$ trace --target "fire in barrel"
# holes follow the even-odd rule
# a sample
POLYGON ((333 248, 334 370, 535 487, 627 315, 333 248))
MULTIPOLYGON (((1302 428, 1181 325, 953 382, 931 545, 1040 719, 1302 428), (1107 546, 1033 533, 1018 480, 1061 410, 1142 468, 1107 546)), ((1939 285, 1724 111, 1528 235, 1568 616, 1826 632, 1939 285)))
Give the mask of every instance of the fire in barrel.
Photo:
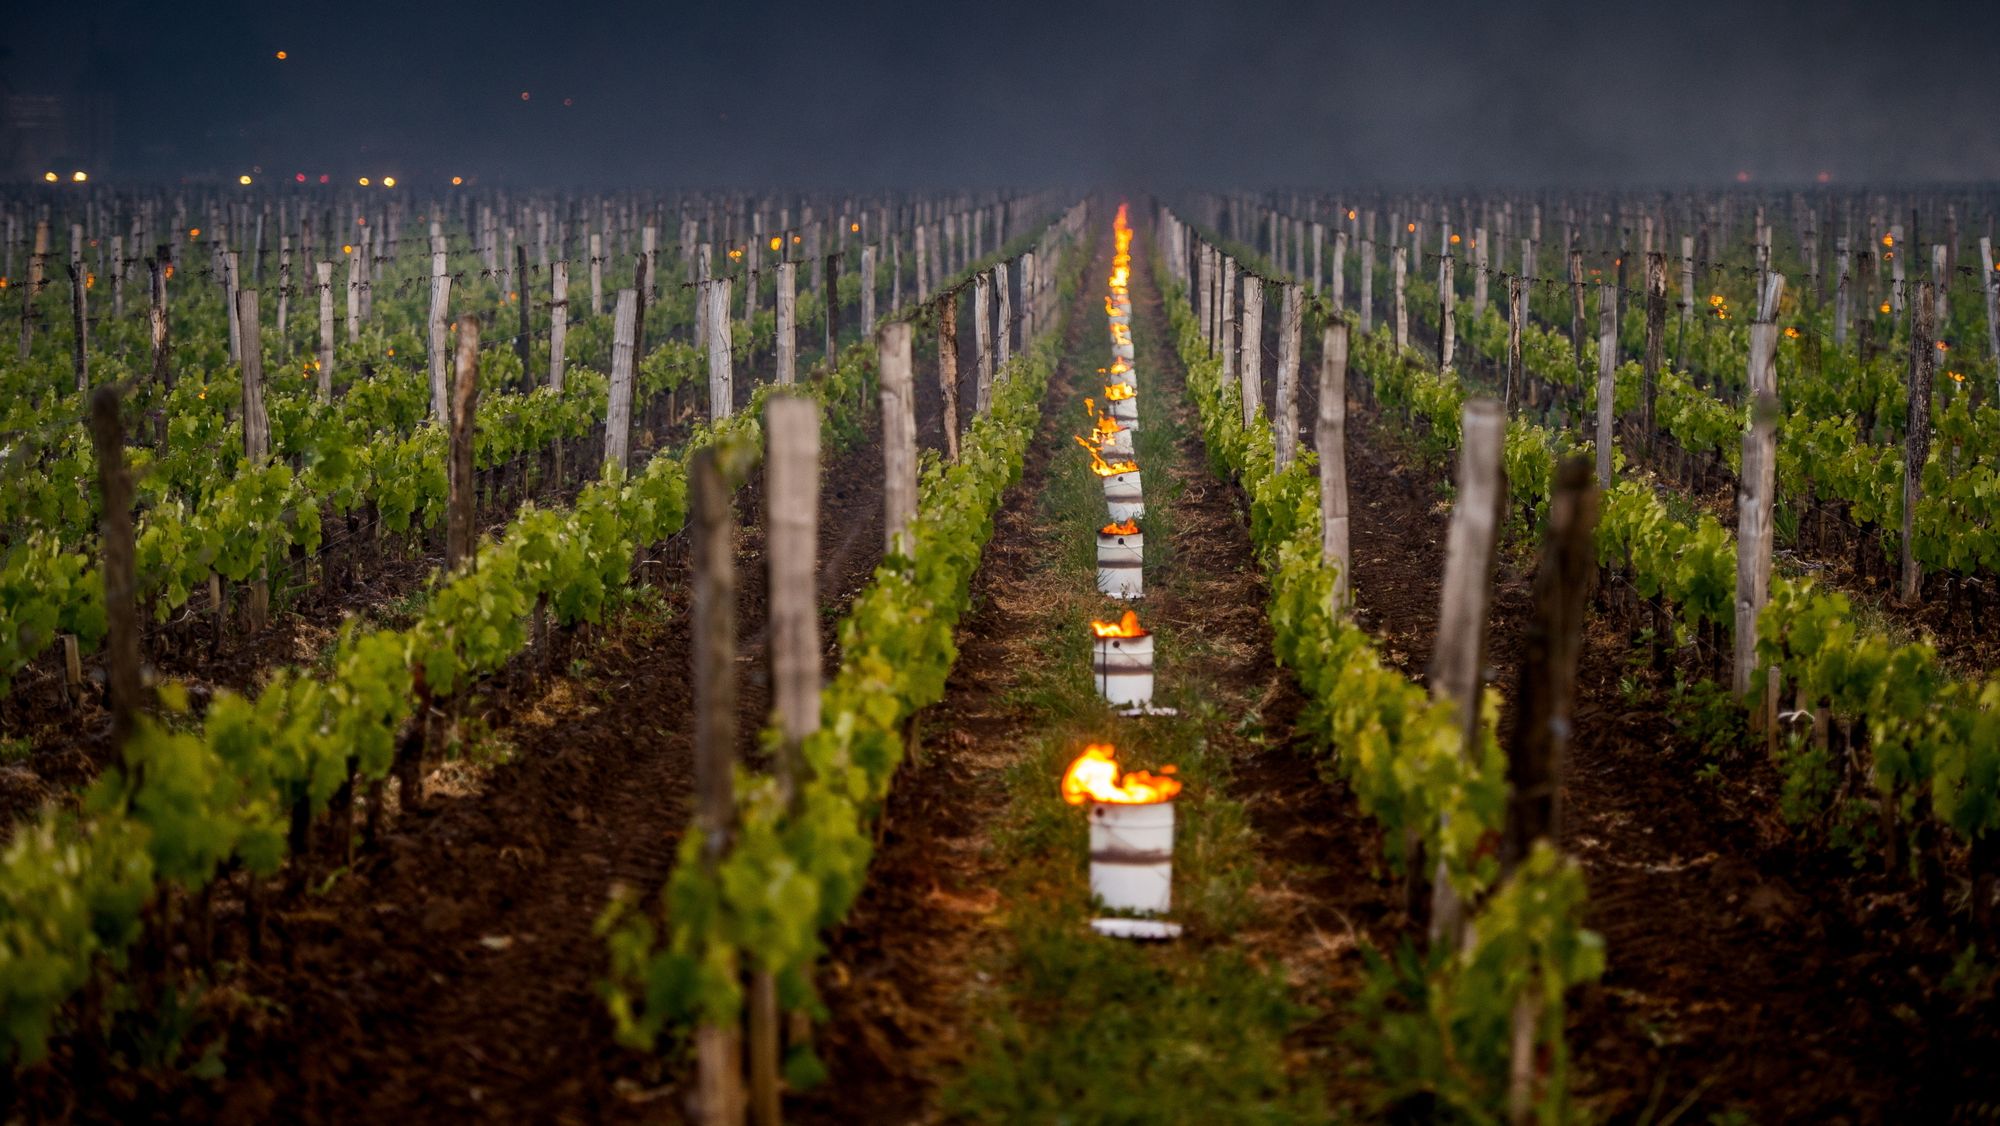
POLYGON ((1150 705, 1154 686, 1154 645, 1152 635, 1141 626, 1135 612, 1127 610, 1118 622, 1092 621, 1091 626, 1094 641, 1093 678, 1101 694, 1109 704, 1120 708, 1144 708, 1150 705))
MULTIPOLYGON (((1174 825, 1173 800, 1182 788, 1169 765, 1157 775, 1144 771, 1121 774, 1111 745, 1091 744, 1069 765, 1060 784, 1063 798, 1071 804, 1088 805, 1090 830, 1090 885, 1092 895, 1108 909, 1140 915, 1163 915, 1171 908, 1172 856, 1174 825)), ((1149 928, 1134 927, 1133 920, 1099 919, 1092 926, 1102 932, 1132 936, 1171 937, 1179 928, 1154 922, 1149 928)))
POLYGON ((1140 471, 1135 461, 1129 460, 1107 461, 1090 442, 1078 436, 1077 441, 1090 454, 1093 470, 1101 479, 1110 519, 1114 521, 1136 520, 1144 514, 1144 506, 1140 471))

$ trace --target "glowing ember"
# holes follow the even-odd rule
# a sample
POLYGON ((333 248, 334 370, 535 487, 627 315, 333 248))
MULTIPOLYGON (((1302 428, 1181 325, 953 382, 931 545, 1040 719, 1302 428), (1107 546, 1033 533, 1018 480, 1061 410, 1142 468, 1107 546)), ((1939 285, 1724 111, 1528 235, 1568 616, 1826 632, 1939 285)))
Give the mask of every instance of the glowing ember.
POLYGON ((1094 638, 1135 638, 1147 636, 1149 632, 1141 627, 1135 611, 1127 610, 1119 622, 1092 621, 1091 626, 1094 638))
POLYGON ((1138 467, 1135 461, 1129 460, 1107 463, 1093 444, 1078 436, 1075 440, 1091 455, 1093 472, 1102 477, 1110 477, 1118 474, 1137 471, 1138 467))
POLYGON ((1066 770, 1060 786, 1065 802, 1080 805, 1088 801, 1110 804, 1155 804, 1172 800, 1180 791, 1181 785, 1177 779, 1163 776, 1175 770, 1172 766, 1161 767, 1161 776, 1142 771, 1126 773, 1121 780, 1119 768, 1113 757, 1115 750, 1112 746, 1092 744, 1086 747, 1066 770))

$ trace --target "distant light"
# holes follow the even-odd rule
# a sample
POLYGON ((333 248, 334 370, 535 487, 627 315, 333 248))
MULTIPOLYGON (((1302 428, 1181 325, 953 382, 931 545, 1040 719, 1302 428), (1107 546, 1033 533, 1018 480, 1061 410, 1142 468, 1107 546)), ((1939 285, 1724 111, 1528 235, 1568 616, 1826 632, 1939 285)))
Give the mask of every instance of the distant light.
POLYGON ((86 172, 79 170, 73 172, 71 178, 73 182, 83 183, 87 181, 88 177, 86 172))
POLYGON ((1347 217, 1349 220, 1353 220, 1357 218, 1357 212, 1353 209, 1349 209, 1347 212, 1347 217))
POLYGON ((781 249, 783 241, 781 236, 774 236, 770 239, 769 246, 772 251, 777 251, 781 249))
POLYGON ((58 181, 59 177, 54 171, 48 171, 44 173, 43 179, 47 182, 53 183, 58 181))
POLYGON ((321 174, 318 178, 318 182, 323 185, 330 183, 330 177, 326 174, 321 174))
POLYGON ((252 178, 249 174, 239 175, 238 184, 247 186, 252 183, 252 178))
POLYGON ((802 237, 796 234, 792 236, 792 242, 796 245, 802 241, 802 237))
POLYGON ((1751 177, 1751 173, 1746 170, 1739 170, 1735 176, 1736 181, 1740 183, 1746 183, 1750 181, 1751 177))
POLYGON ((1829 183, 1832 178, 1832 172, 1823 170, 1816 174, 1816 181, 1822 184, 1829 183))
POLYGON ((850 227, 849 229, 851 233, 858 233, 860 229, 858 222, 850 223, 850 227))
POLYGON ((530 92, 523 90, 520 95, 520 100, 525 101, 523 102, 530 100, 530 92))
POLYGON ((365 187, 370 185, 370 179, 366 176, 358 178, 358 184, 365 187))
POLYGON ((382 181, 382 186, 392 188, 395 186, 396 182, 395 177, 392 176, 388 177, 384 177, 382 181))
POLYGON ((278 50, 275 54, 276 59, 281 60, 285 60, 289 57, 287 51, 283 50, 278 50))
POLYGON ((299 183, 305 183, 307 179, 306 173, 300 172, 295 175, 295 181, 299 183))
POLYGON ((189 236, 191 239, 200 237, 201 228, 195 227, 189 229, 189 236))
POLYGON ((1881 240, 1883 246, 1888 247, 1892 247, 1896 244, 1893 235, 1885 234, 1881 240))
POLYGON ((1449 240, 1451 244, 1456 245, 1461 242, 1461 237, 1457 234, 1452 234, 1449 240))
POLYGON ((453 176, 450 181, 453 186, 459 186, 464 182, 461 176, 453 176))
POLYGON ((562 104, 566 107, 570 107, 574 104, 572 98, 567 97, 563 99, 562 104))
POLYGON ((352 244, 343 244, 342 249, 343 255, 347 255, 352 253, 353 249, 352 244))
POLYGON ((1416 224, 1412 222, 1405 225, 1408 232, 1413 233, 1416 229, 1416 224))

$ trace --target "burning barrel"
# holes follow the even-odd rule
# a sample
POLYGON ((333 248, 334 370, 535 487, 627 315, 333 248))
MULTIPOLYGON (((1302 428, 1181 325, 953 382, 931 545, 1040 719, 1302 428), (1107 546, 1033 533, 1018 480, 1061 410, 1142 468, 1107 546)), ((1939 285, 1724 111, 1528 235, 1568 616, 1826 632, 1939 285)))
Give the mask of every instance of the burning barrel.
POLYGON ((1106 404, 1111 417, 1122 426, 1136 429, 1137 415, 1136 390, 1131 385, 1123 383, 1112 383, 1105 387, 1106 404))
POLYGON ((1093 621, 1091 625, 1094 639, 1093 678, 1101 694, 1109 704, 1120 708, 1144 708, 1150 706, 1154 685, 1154 644, 1150 633, 1140 626, 1136 613, 1128 609, 1119 622, 1093 621))
MULTIPOLYGON (((1182 787, 1167 765, 1159 776, 1141 770, 1121 776, 1110 745, 1089 745, 1069 766, 1062 781, 1062 796, 1072 804, 1089 804, 1091 894, 1108 909, 1144 915, 1164 915, 1171 907, 1174 798, 1182 787)), ((1131 933, 1130 929, 1104 926, 1112 920, 1099 920, 1092 925, 1109 933, 1131 933)), ((1149 933, 1169 937, 1177 928, 1159 928, 1149 933)))
POLYGON ((1111 597, 1122 599, 1135 599, 1143 596, 1143 536, 1136 521, 1108 524, 1100 529, 1097 538, 1098 590, 1111 597))

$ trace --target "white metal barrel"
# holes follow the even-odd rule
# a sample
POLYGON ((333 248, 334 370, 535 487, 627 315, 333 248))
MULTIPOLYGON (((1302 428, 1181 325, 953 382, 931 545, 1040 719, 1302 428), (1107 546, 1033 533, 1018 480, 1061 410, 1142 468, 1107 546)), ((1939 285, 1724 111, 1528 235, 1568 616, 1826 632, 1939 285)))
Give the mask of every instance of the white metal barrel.
POLYGON ((1134 470, 1127 472, 1114 474, 1101 478, 1110 519, 1113 523, 1137 519, 1144 514, 1144 506, 1140 471, 1134 470))
POLYGON ((1143 596, 1143 533, 1107 533, 1100 530, 1097 537, 1098 586, 1100 592, 1114 598, 1135 599, 1143 596))
POLYGON ((1110 909, 1162 915, 1170 911, 1171 899, 1174 803, 1170 801, 1146 804, 1092 803, 1090 810, 1090 893, 1110 909))
POLYGON ((1095 639, 1093 662, 1093 679, 1107 702, 1119 708, 1142 707, 1150 705, 1154 684, 1154 648, 1152 636, 1148 635, 1134 638, 1107 637, 1095 639))

